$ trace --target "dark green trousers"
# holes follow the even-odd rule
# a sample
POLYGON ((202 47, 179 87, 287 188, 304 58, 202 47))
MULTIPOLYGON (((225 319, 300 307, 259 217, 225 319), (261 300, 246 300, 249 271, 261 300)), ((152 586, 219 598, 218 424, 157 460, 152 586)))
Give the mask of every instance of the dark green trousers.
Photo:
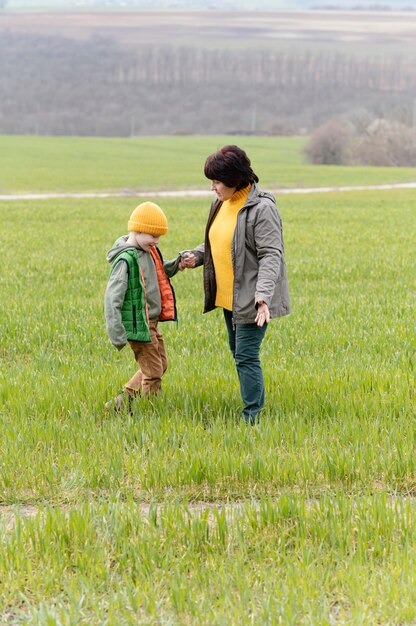
POLYGON ((243 418, 251 424, 255 423, 256 419, 264 404, 265 391, 264 390, 264 379, 259 356, 261 344, 267 328, 267 323, 262 327, 257 326, 257 324, 233 324, 232 315, 231 311, 223 309, 227 328, 230 348, 235 361, 237 373, 239 378, 240 388, 242 399, 244 404, 243 413, 243 418))

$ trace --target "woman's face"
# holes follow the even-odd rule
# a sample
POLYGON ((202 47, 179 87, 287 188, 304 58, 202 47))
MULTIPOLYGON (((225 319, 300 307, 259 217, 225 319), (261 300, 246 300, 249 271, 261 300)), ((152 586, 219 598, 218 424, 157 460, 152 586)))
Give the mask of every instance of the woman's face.
POLYGON ((228 187, 222 182, 215 180, 211 180, 211 188, 216 194, 219 200, 223 202, 231 198, 236 191, 236 187, 228 187))

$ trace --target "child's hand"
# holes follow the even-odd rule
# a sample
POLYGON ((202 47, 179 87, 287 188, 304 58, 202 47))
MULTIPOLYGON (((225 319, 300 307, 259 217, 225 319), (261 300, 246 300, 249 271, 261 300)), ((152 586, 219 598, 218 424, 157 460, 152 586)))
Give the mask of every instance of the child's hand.
POLYGON ((179 270, 182 271, 186 268, 195 268, 196 264, 196 258, 194 254, 189 252, 182 254, 179 264, 179 270))

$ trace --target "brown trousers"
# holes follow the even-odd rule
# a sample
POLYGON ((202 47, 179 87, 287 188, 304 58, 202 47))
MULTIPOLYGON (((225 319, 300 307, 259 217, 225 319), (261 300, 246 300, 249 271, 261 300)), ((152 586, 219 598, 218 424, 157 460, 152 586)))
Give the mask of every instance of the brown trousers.
POLYGON ((167 368, 167 360, 163 337, 159 331, 157 322, 150 322, 149 324, 151 339, 151 343, 146 343, 133 341, 129 341, 132 350, 139 369, 129 381, 124 386, 127 392, 131 395, 138 395, 147 396, 153 394, 157 394, 161 389, 161 380, 163 375, 167 368))

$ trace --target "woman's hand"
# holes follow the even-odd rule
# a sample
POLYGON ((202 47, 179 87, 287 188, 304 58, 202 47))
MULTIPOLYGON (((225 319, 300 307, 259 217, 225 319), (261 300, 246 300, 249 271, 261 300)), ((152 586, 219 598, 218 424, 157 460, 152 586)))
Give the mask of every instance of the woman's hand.
POLYGON ((194 254, 192 253, 187 253, 183 254, 179 263, 179 270, 181 271, 185 269, 186 268, 195 268, 196 264, 196 258, 194 254))
POLYGON ((258 303, 257 314, 255 319, 255 323, 260 327, 261 327, 265 324, 263 323, 268 323, 270 320, 270 314, 269 309, 266 303, 262 302, 263 303, 258 303))

